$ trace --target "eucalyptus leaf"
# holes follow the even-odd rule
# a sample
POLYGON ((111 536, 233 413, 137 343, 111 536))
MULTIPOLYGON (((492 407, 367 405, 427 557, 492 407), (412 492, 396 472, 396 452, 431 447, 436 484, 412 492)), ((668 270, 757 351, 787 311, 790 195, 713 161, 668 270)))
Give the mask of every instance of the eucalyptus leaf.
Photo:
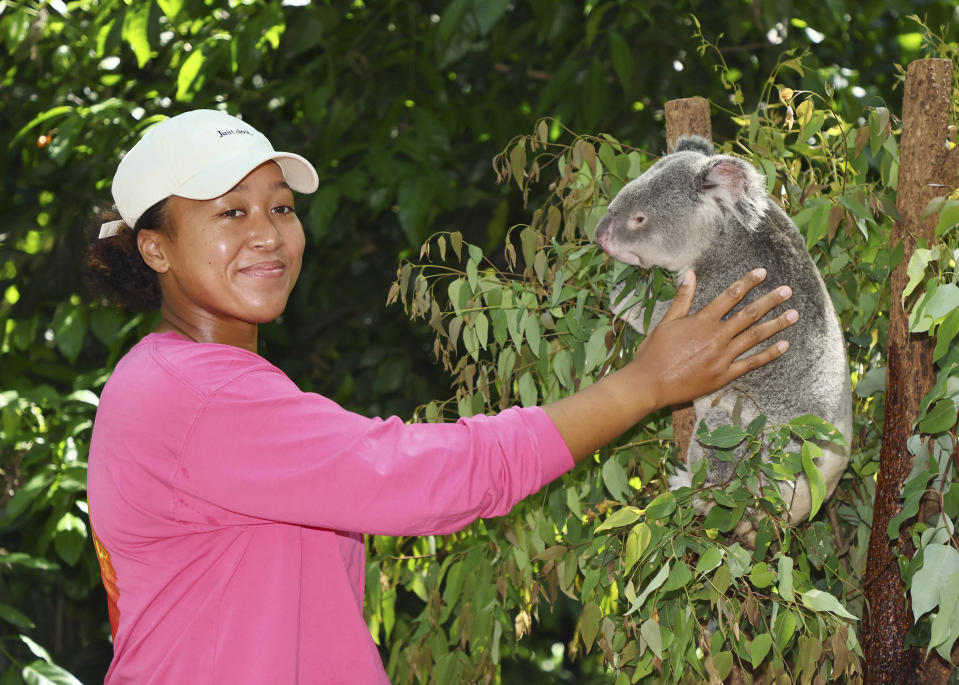
POLYGON ((614 458, 609 458, 604 463, 602 467, 602 477, 606 488, 615 500, 623 502, 627 500, 630 489, 628 483, 628 478, 625 469, 614 458))
POLYGON ((649 595, 663 585, 670 573, 670 564, 667 562, 647 584, 627 611, 625 615, 629 615, 641 609, 649 595))
POLYGON ((597 533, 614 528, 630 525, 636 522, 642 515, 642 511, 635 507, 627 506, 616 510, 600 525, 594 530, 597 533))
POLYGON ((817 612, 828 612, 839 616, 845 618, 858 621, 858 617, 847 611, 835 596, 827 592, 816 589, 811 589, 800 594, 802 604, 806 607, 817 612))
POLYGON ((954 547, 943 544, 931 544, 922 549, 923 557, 922 566, 913 574, 910 595, 914 620, 918 622, 919 618, 926 613, 933 610, 939 603, 941 595, 949 578, 959 572, 959 552, 954 547))

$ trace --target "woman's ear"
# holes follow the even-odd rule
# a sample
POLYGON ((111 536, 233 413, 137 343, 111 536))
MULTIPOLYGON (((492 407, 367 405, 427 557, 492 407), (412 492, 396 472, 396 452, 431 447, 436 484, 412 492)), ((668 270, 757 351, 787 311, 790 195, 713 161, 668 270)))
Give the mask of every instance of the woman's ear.
POLYGON ((149 229, 141 229, 137 235, 137 243, 138 249, 145 263, 152 269, 158 273, 165 273, 169 270, 170 266, 166 251, 166 236, 160 231, 149 229))

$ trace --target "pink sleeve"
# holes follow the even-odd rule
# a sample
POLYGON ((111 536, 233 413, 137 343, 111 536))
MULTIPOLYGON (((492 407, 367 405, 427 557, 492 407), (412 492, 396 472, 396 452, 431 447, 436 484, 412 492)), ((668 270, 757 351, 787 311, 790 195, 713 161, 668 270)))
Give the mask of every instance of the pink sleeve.
POLYGON ((247 373, 211 395, 188 433, 175 477, 177 519, 200 524, 227 525, 261 519, 347 531, 395 535, 438 534, 456 531, 477 518, 504 515, 514 504, 573 467, 572 457, 553 423, 540 408, 512 408, 494 416, 477 416, 451 424, 405 424, 397 418, 371 419, 349 412, 322 396, 302 392, 280 372, 247 373))

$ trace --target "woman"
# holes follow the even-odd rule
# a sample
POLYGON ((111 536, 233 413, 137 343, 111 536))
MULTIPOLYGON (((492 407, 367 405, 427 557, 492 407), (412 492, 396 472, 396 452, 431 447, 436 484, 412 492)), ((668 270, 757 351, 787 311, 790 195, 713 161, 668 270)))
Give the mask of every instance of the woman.
POLYGON ((112 185, 120 220, 105 224, 89 255, 101 291, 129 305, 160 306, 161 322, 121 360, 103 392, 92 436, 88 484, 91 522, 109 602, 115 652, 106 683, 388 683, 363 618, 364 533, 404 535, 449 533, 479 517, 498 516, 656 409, 703 395, 786 351, 782 343, 738 360, 739 356, 796 320, 792 310, 770 321, 752 325, 791 295, 781 287, 724 321, 723 316, 765 275, 761 268, 751 272, 699 313, 686 317, 695 285, 688 277, 665 320, 648 336, 629 365, 577 394, 540 408, 518 408, 448 424, 406 425, 398 419, 369 419, 349 413, 319 395, 302 392, 278 369, 257 355, 257 326, 280 315, 300 272, 304 234, 294 209, 294 193, 316 190, 316 172, 302 156, 274 151, 268 140, 249 125, 222 112, 199 110, 157 124, 122 159, 112 185))

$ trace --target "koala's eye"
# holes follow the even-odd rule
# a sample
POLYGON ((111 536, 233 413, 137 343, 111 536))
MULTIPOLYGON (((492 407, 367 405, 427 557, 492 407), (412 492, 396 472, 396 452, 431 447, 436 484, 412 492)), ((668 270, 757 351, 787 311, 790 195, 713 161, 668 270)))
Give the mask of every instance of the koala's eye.
POLYGON ((633 221, 635 226, 638 227, 642 225, 646 221, 646 217, 643 213, 638 213, 633 216, 633 221))
POLYGON ((704 181, 702 185, 702 190, 710 190, 715 188, 719 185, 718 184, 713 182, 708 181, 704 181))

